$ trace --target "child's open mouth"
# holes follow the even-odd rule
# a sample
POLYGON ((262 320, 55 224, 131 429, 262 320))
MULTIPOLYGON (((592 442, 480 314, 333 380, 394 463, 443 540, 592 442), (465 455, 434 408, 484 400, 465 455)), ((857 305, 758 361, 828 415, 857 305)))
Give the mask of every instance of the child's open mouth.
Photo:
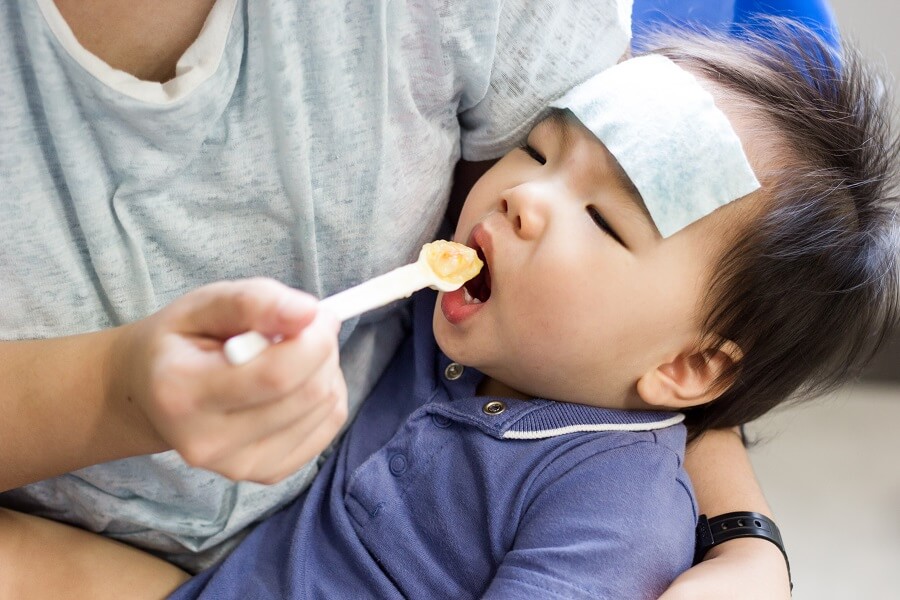
POLYGON ((473 278, 464 284, 464 297, 466 304, 477 304, 485 302, 490 298, 491 292, 491 284, 490 269, 483 250, 476 245, 474 248, 479 258, 484 264, 480 272, 473 278))
POLYGON ((441 302, 441 310, 447 321, 453 324, 458 324, 479 311, 490 298, 492 287, 489 259, 491 255, 491 242, 490 235, 480 226, 476 226, 466 245, 476 250, 478 256, 484 264, 480 272, 456 291, 444 293, 441 302))

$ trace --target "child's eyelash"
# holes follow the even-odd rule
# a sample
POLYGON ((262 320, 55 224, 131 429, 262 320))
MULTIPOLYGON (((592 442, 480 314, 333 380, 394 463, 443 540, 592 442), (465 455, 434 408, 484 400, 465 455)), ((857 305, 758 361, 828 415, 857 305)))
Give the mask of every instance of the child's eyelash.
POLYGON ((546 158, 543 156, 531 146, 527 142, 521 146, 521 149, 529 155, 533 159, 542 165, 546 164, 546 158))
POLYGON ((607 234, 617 241, 621 245, 628 248, 621 238, 603 217, 599 210, 593 206, 587 206, 587 213, 596 225, 607 234))

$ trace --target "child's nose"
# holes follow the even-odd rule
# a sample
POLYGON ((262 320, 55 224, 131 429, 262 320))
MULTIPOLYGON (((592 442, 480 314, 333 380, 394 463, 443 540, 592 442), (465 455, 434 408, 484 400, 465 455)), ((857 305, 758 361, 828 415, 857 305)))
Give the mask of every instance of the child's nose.
POLYGON ((550 214, 550 206, 544 194, 533 186, 518 186, 507 191, 501 198, 499 211, 505 215, 519 236, 528 239, 533 239, 539 236, 547 225, 550 214))

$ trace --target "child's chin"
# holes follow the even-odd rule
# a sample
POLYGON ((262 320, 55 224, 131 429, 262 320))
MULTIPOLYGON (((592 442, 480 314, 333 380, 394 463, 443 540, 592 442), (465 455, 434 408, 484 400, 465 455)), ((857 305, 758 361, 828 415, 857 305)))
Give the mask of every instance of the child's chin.
POLYGON ((464 365, 476 368, 481 361, 476 348, 464 334, 445 321, 441 323, 437 319, 444 319, 441 315, 436 315, 434 327, 434 333, 435 339, 440 350, 444 354, 452 361, 464 365))

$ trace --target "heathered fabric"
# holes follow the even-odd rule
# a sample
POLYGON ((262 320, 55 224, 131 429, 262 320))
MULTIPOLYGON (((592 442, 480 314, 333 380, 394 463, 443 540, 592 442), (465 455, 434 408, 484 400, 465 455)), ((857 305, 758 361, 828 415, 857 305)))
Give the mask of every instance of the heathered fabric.
MULTIPOLYGON (((197 41, 182 57, 174 80, 160 86, 114 70, 79 46, 50 0, 10 0, 0 12, 0 257, 0 340, 44 338, 102 329, 142 318, 199 285, 218 280, 265 275, 323 297, 413 259, 422 243, 433 237, 441 221, 456 160, 495 158, 516 144, 549 101, 617 59, 628 43, 630 1, 554 2, 483 0, 392 2, 385 0, 218 0, 197 41)), ((284 505, 309 483, 317 469, 312 462, 279 486, 236 484, 211 473, 187 467, 174 452, 99 465, 3 494, 0 503, 75 524, 156 552, 186 568, 199 569, 221 555, 248 525, 284 505)), ((402 327, 392 311, 380 311, 346 324, 342 332, 342 363, 354 408, 371 387, 399 342, 402 327)))

